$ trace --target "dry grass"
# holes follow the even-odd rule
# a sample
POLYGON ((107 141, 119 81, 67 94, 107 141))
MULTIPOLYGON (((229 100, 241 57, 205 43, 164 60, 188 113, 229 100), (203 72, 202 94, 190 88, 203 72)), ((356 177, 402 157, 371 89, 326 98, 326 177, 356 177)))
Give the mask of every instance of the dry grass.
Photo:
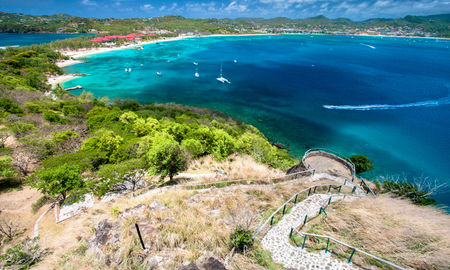
MULTIPOLYGON (((450 261, 450 216, 446 215, 435 209, 428 207, 422 207, 414 205, 407 200, 395 199, 383 194, 375 199, 369 198, 360 199, 350 202, 339 202, 328 207, 328 216, 315 220, 308 225, 310 232, 332 236, 365 251, 389 260, 399 265, 419 269, 449 269, 450 261)), ((365 265, 375 262, 357 253, 354 262, 365 265)), ((333 250, 338 251, 338 245, 333 250)), ((384 268, 383 264, 377 266, 384 268)))
MULTIPOLYGON (((275 177, 284 175, 285 173, 278 169, 270 168, 266 165, 258 163, 250 156, 232 155, 227 159, 223 161, 217 161, 211 156, 207 156, 191 162, 188 171, 197 171, 204 172, 215 173, 219 170, 223 169, 226 173, 226 179, 241 179, 262 178, 275 177)), ((213 180, 218 180, 216 179, 210 179, 213 180)))

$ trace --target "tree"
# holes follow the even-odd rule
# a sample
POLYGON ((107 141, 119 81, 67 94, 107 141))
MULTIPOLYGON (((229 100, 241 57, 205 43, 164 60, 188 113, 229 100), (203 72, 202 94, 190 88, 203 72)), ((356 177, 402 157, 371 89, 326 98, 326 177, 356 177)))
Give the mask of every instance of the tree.
POLYGON ((64 164, 64 165, 58 167, 45 169, 35 174, 34 181, 31 183, 32 187, 36 188, 48 195, 54 198, 62 197, 62 202, 66 199, 68 195, 74 194, 79 191, 84 187, 84 183, 81 178, 80 169, 78 166, 64 164))
POLYGON ((16 176, 16 172, 14 170, 11 166, 12 160, 12 158, 8 156, 2 156, 4 157, 0 157, 0 179, 4 180, 5 179, 16 176))
POLYGON ((158 136, 153 139, 152 146, 147 154, 145 158, 146 164, 149 167, 151 172, 155 174, 160 174, 162 177, 169 176, 171 182, 173 180, 173 176, 187 168, 188 159, 185 151, 180 145, 177 141, 170 137, 164 136, 158 136))
POLYGON ((355 167, 356 173, 362 173, 371 170, 373 167, 374 166, 370 159, 366 156, 362 155, 355 155, 349 158, 354 163, 355 167))

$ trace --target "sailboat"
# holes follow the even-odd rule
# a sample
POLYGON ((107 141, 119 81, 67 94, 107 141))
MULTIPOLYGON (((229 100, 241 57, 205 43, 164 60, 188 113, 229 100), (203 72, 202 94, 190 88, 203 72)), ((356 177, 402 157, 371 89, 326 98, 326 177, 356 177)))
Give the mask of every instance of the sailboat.
POLYGON ((197 72, 196 71, 194 75, 196 75, 194 76, 198 78, 199 77, 199 73, 197 72))
POLYGON ((193 64, 197 66, 198 64, 198 62, 193 62, 193 64))
POLYGON ((159 76, 162 76, 162 73, 158 71, 158 72, 155 73, 159 76))
POLYGON ((226 83, 224 82, 231 84, 231 83, 228 79, 224 78, 222 72, 223 74, 222 70, 223 72, 223 65, 221 62, 220 77, 216 78, 217 80, 223 83, 226 83))

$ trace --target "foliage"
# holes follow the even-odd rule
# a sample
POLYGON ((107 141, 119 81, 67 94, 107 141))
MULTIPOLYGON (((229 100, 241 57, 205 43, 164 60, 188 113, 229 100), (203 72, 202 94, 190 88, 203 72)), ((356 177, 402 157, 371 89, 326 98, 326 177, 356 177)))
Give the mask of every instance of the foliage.
POLYGON ((4 180, 8 178, 14 177, 17 175, 13 168, 11 166, 12 162, 12 158, 8 156, 0 156, 0 180, 4 180))
POLYGON ((179 144, 179 143, 172 138, 165 136, 163 134, 156 136, 153 140, 153 144, 151 148, 147 154, 145 158, 146 163, 152 173, 159 174, 163 177, 168 176, 172 182, 174 175, 181 171, 186 169, 188 160, 186 154, 184 150, 179 144))
POLYGON ((65 164, 58 167, 45 169, 35 174, 33 178, 31 183, 32 187, 39 189, 42 192, 54 198, 61 196, 64 201, 68 195, 73 195, 80 191, 84 187, 84 183, 81 178, 80 171, 81 171, 79 167, 72 165, 65 164))
POLYGON ((35 264, 40 261, 44 254, 39 248, 37 240, 32 240, 26 239, 20 244, 18 244, 8 249, 4 254, 0 255, 0 259, 4 262, 4 266, 9 267, 14 267, 14 269, 28 269, 35 264))
POLYGON ((349 158, 354 163, 355 167, 356 173, 362 173, 371 170, 373 167, 374 166, 370 159, 366 156, 362 155, 355 155, 349 158))
POLYGON ((382 188, 383 192, 389 192, 398 196, 409 198, 413 203, 420 205, 433 205, 436 203, 434 199, 430 198, 430 191, 421 191, 417 184, 407 182, 387 180, 383 182, 382 188))
POLYGON ((6 112, 7 113, 19 115, 23 115, 24 111, 24 110, 20 108, 17 104, 15 104, 10 100, 6 98, 0 98, 0 113, 4 116, 6 112))
POLYGON ((246 249, 248 249, 252 247, 254 243, 252 236, 252 232, 251 230, 247 230, 241 227, 242 226, 237 226, 234 231, 230 236, 230 240, 231 246, 235 248, 238 252, 242 252, 246 249))
POLYGON ((198 140, 191 138, 183 140, 181 144, 185 150, 186 149, 189 152, 191 156, 195 158, 199 157, 206 152, 205 151, 203 144, 198 140))
POLYGON ((70 121, 70 120, 66 118, 62 117, 58 114, 54 112, 48 111, 46 112, 44 112, 44 119, 52 123, 66 124, 71 122, 70 121))
POLYGON ((26 132, 37 128, 32 124, 30 123, 21 122, 20 121, 12 123, 11 127, 11 131, 16 135, 20 135, 26 132))
POLYGON ((118 216, 120 213, 120 211, 117 206, 115 206, 111 208, 110 211, 111 215, 114 217, 118 217, 118 216))
POLYGON ((44 195, 34 202, 31 207, 32 208, 32 212, 35 213, 44 205, 50 201, 51 201, 51 198, 47 196, 44 195))

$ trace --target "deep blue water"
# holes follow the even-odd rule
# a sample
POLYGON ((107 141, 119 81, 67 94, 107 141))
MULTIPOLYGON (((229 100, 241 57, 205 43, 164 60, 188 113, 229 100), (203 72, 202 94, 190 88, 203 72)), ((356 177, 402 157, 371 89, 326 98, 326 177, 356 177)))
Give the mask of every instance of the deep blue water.
MULTIPOLYGON (((346 155, 365 154, 375 162, 375 169, 366 175, 370 180, 380 176, 406 174, 410 180, 416 177, 427 177, 449 183, 450 164, 450 40, 366 37, 289 35, 291 36, 229 37, 201 38, 147 45, 143 50, 124 50, 90 56, 91 62, 67 67, 68 72, 86 73, 92 75, 75 79, 66 83, 66 87, 80 85, 97 96, 118 97, 136 99, 142 102, 169 102, 206 107, 222 111, 254 125, 264 132, 270 140, 289 144, 291 152, 300 156, 309 148, 316 147, 330 148, 346 155), (224 75, 232 84, 223 84, 217 81, 221 63, 224 75), (163 72, 161 77, 156 75, 156 71, 163 72), (124 68, 131 68, 132 72, 125 72, 124 68), (200 77, 193 76, 197 70, 200 77)), ((450 193, 439 196, 439 201, 450 205, 450 193)))
POLYGON ((45 33, 30 33, 24 34, 4 33, 0 33, 0 47, 9 46, 24 46, 28 45, 37 44, 48 43, 57 40, 65 39, 85 35, 93 35, 91 34, 67 34, 45 33))

